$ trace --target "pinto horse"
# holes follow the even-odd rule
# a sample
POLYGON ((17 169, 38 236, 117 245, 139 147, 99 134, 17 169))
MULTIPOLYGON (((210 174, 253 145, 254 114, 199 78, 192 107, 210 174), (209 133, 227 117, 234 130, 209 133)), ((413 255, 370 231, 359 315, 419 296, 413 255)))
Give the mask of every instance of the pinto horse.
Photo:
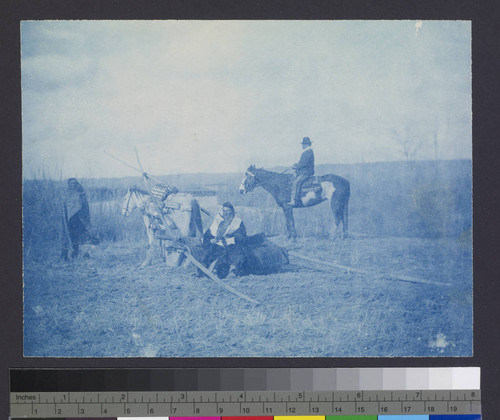
POLYGON ((123 201, 122 212, 122 216, 127 216, 136 208, 141 211, 146 229, 149 244, 146 259, 141 266, 151 265, 153 257, 153 251, 156 240, 159 240, 161 252, 163 239, 174 241, 183 237, 195 237, 198 231, 203 235, 202 221, 199 203, 189 193, 179 193, 171 194, 163 201, 154 200, 152 196, 147 192, 135 186, 129 187, 123 201))
MULTIPOLYGON (((292 206, 289 204, 291 200, 291 191, 293 180, 293 175, 268 171, 264 169, 255 167, 253 164, 247 170, 241 182, 239 190, 242 195, 250 191, 259 186, 269 192, 274 198, 276 202, 282 209, 285 215, 288 239, 295 239, 297 235, 293 213, 293 207, 310 207, 327 200, 329 201, 331 210, 334 216, 336 232, 340 231, 340 223, 342 223, 342 238, 346 238, 348 233, 348 204, 350 196, 350 185, 349 181, 337 175, 329 174, 315 177, 319 183, 315 191, 306 192, 302 199, 303 205, 292 206)), ((304 184, 303 192, 308 189, 304 184)))

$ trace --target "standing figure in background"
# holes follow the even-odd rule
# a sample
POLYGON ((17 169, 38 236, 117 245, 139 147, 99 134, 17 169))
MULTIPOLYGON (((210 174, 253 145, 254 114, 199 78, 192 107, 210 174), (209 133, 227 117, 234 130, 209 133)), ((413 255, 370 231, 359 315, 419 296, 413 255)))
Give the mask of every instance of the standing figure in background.
POLYGON ((291 199, 290 206, 302 206, 301 196, 301 192, 303 184, 314 175, 314 155, 311 141, 309 137, 304 137, 301 144, 303 150, 299 161, 293 165, 293 168, 296 172, 296 177, 292 186, 291 199))
POLYGON ((203 239, 203 252, 202 263, 207 267, 214 263, 212 269, 218 277, 224 278, 231 273, 238 276, 244 275, 245 253, 247 238, 245 225, 239 217, 235 215, 235 210, 231 203, 227 202, 223 204, 222 213, 217 215, 209 229, 205 233, 203 239))
POLYGON ((68 180, 68 187, 64 193, 62 211, 62 232, 61 236, 62 244, 62 248, 61 257, 66 260, 68 259, 68 253, 70 245, 72 250, 71 257, 74 258, 78 256, 79 250, 79 245, 90 239, 89 226, 90 228, 90 212, 86 194, 84 189, 74 177, 68 180))

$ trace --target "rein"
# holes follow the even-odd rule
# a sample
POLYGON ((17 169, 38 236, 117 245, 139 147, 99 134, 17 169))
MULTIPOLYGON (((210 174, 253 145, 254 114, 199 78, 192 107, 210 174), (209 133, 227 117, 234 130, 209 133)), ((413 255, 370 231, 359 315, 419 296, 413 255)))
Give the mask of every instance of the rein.
POLYGON ((140 197, 138 191, 134 190, 129 190, 128 194, 128 198, 126 202, 122 208, 122 212, 123 211, 127 213, 133 211, 129 209, 131 201, 133 195, 138 202, 142 202, 139 204, 137 204, 137 208, 140 210, 143 215, 146 214, 146 210, 147 196, 143 201, 140 197))
POLYGON ((129 211, 129 207, 132 194, 132 192, 129 188, 128 194, 128 198, 126 202, 127 203, 123 205, 122 210, 123 213, 128 213, 129 211))

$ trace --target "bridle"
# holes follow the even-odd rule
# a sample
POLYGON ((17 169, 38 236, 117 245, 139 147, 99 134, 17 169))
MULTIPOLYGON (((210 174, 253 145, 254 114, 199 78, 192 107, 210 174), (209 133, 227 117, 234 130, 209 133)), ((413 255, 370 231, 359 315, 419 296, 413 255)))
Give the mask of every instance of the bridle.
POLYGON ((253 186, 248 188, 245 186, 246 193, 247 192, 251 192, 257 187, 262 185, 264 183, 258 183, 256 179, 256 173, 253 173, 248 170, 247 170, 245 174, 245 180, 246 180, 248 176, 255 178, 253 186))
MULTIPOLYGON (((129 209, 131 200, 133 195, 135 195, 137 199, 137 191, 135 190, 131 187, 129 187, 127 194, 127 198, 122 208, 122 214, 126 216, 131 210, 129 209)), ((140 205, 137 205, 142 214, 146 214, 146 202, 145 202, 140 205)))

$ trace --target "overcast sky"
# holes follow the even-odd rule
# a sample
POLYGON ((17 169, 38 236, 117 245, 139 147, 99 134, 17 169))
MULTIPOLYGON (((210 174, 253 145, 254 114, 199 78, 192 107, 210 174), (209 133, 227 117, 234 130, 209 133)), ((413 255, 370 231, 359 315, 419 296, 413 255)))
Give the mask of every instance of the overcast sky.
POLYGON ((145 169, 154 175, 200 172, 243 172, 249 164, 267 167, 292 165, 299 158, 301 137, 309 136, 313 142, 317 163, 347 163, 402 160, 408 157, 418 159, 470 159, 472 151, 471 88, 471 22, 458 21, 27 21, 22 23, 23 168, 26 179, 35 176, 118 177, 136 174, 132 170, 106 155, 105 150, 136 166, 135 147, 138 151, 145 169))

